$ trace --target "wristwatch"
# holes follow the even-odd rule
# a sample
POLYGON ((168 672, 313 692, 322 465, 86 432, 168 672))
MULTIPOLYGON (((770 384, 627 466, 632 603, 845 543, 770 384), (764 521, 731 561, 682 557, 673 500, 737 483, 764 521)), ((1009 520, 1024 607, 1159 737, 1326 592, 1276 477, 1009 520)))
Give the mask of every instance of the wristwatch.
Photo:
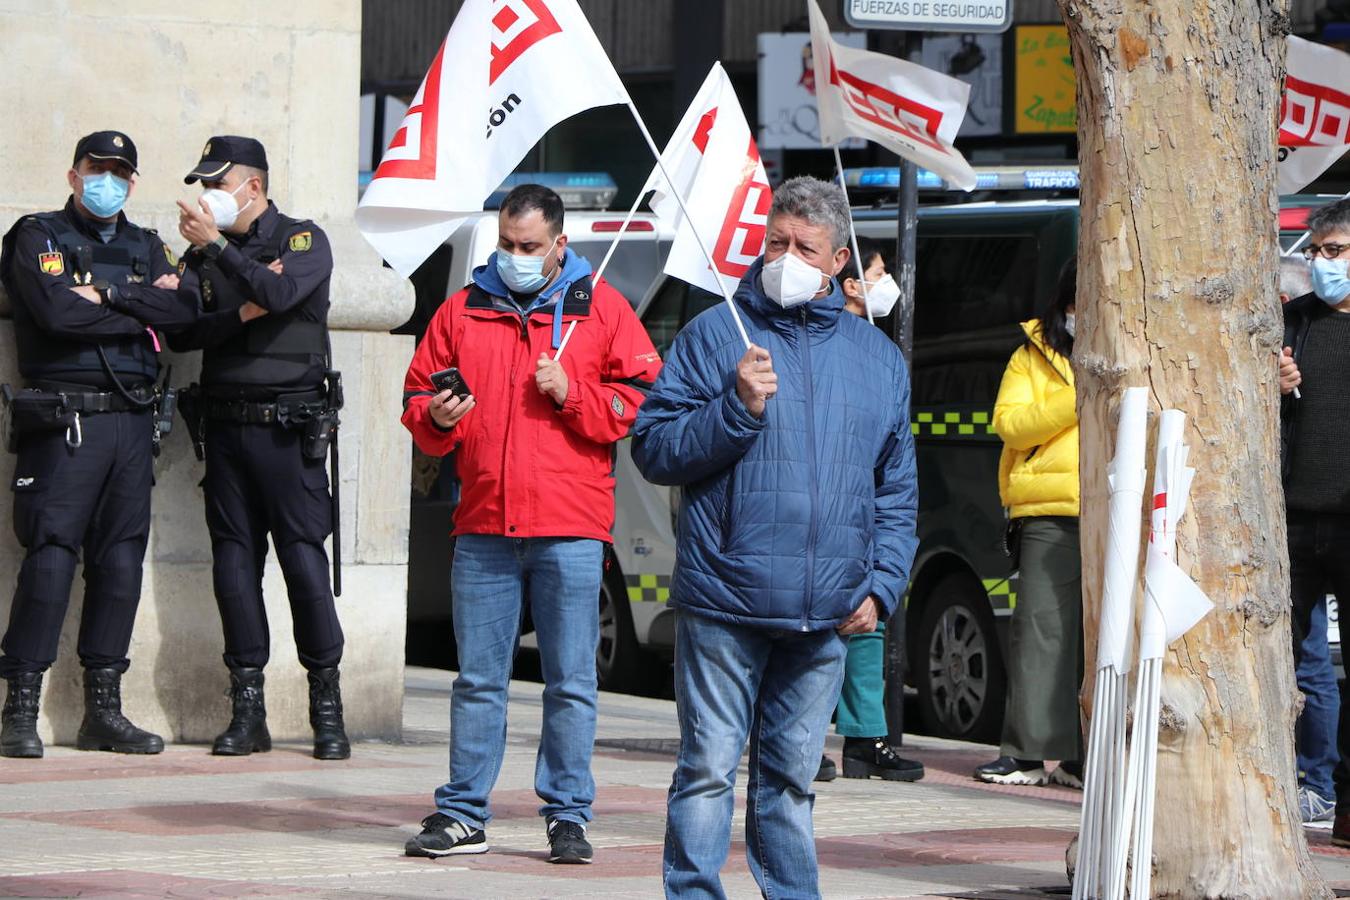
POLYGON ((103 305, 110 309, 116 310, 116 305, 119 298, 115 286, 106 279, 99 278, 93 281, 92 286, 100 297, 103 305))
POLYGON ((222 236, 218 236, 216 239, 204 245, 200 248, 202 253, 207 260, 216 260, 227 245, 227 240, 222 236))

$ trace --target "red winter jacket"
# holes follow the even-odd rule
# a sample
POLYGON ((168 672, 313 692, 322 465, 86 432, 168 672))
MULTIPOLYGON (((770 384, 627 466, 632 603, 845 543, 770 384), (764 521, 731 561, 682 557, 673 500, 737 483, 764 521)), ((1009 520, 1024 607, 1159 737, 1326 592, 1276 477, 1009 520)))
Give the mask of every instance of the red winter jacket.
POLYGON ((629 434, 640 403, 660 372, 661 360, 628 302, 602 279, 589 294, 576 284, 566 289, 562 328, 578 322, 561 358, 570 386, 561 409, 535 387, 536 360, 546 351, 552 358, 553 304, 532 312, 527 323, 511 303, 472 284, 446 301, 434 316, 406 374, 403 422, 422 451, 435 457, 455 452, 462 493, 454 518, 454 534, 489 534, 516 537, 578 537, 610 541, 614 517, 613 443, 629 434), (459 369, 476 401, 476 407, 449 431, 441 431, 429 416, 428 402, 435 393, 429 374, 454 366, 459 369))

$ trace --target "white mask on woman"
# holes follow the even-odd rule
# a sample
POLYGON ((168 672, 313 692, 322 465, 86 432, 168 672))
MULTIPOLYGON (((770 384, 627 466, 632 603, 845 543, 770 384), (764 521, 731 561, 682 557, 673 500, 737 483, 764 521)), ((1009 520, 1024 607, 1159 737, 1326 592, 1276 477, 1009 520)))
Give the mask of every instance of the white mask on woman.
POLYGON ((881 318, 890 314, 900 295, 900 289, 893 276, 888 273, 875 282, 866 282, 866 304, 873 319, 881 318))

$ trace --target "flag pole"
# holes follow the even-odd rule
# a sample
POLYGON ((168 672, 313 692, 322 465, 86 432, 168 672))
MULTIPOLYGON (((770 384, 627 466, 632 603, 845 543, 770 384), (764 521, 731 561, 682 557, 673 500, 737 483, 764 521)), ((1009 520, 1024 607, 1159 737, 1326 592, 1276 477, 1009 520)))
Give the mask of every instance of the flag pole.
POLYGON ((594 279, 598 281, 607 267, 620 241, 624 236, 639 206, 650 190, 644 186, 638 193, 612 242, 594 275, 594 279))
POLYGON ((671 192, 678 204, 716 279, 725 302, 747 349, 753 345, 731 295, 728 291, 725 282, 713 261, 713 257, 687 209, 684 200, 674 181, 667 172, 659 151, 643 119, 630 97, 627 104, 643 137, 654 156, 657 166, 666 182, 671 188, 671 192))
MULTIPOLYGON (((643 199, 650 192, 644 188, 637 195, 597 270, 593 274, 592 285, 598 282, 609 263, 643 199)), ((555 361, 560 359, 576 326, 576 319, 569 326, 553 358, 555 361)))
POLYGON ((867 322, 874 324, 874 319, 870 304, 867 300, 868 290, 863 270, 864 264, 860 254, 856 231, 851 211, 851 206, 848 202, 848 193, 838 143, 832 147, 837 170, 839 183, 849 210, 849 228, 853 254, 857 267, 859 275, 858 279, 863 293, 867 322))

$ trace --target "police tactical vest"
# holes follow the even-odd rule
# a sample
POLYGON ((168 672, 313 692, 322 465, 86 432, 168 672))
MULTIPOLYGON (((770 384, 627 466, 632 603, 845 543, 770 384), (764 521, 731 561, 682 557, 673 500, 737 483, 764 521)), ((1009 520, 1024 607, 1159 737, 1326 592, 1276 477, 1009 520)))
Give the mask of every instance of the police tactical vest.
MULTIPOLYGON (((22 309, 26 301, 15 299, 15 322, 20 374, 29 381, 65 381, 111 387, 96 347, 102 345, 110 365, 124 384, 131 385, 155 380, 159 362, 149 333, 94 343, 53 336, 39 329, 22 309)), ((36 263, 13 259, 12 239, 24 221, 37 222, 48 235, 54 247, 64 255, 66 274, 72 285, 103 279, 113 285, 144 282, 150 272, 151 232, 128 222, 119 228, 113 240, 106 244, 79 231, 63 210, 25 216, 15 226, 6 242, 6 266, 36 263)), ((45 302, 45 298, 33 298, 33 302, 45 302)))
MULTIPOLYGON (((317 388, 322 384, 326 367, 328 342, 326 323, 300 318, 307 301, 282 314, 270 313, 246 324, 240 333, 219 345, 204 350, 201 382, 208 393, 233 395, 240 389, 247 393, 279 393, 317 388)), ((194 264, 201 281, 202 306, 205 311, 236 310, 251 298, 246 282, 226 274, 214 260, 198 257, 194 264)), ((281 257, 291 231, 303 222, 278 214, 269 245, 254 261, 265 265, 281 257)))

